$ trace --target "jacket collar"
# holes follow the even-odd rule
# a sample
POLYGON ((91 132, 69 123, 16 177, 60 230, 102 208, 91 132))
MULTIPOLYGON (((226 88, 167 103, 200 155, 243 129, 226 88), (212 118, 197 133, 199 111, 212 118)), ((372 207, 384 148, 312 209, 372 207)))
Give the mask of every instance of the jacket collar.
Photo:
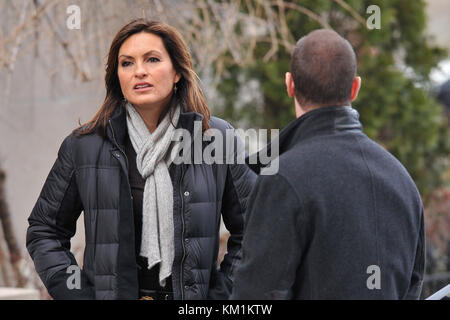
MULTIPOLYGON (((116 107, 108 120, 107 135, 109 139, 121 149, 124 150, 125 143, 128 133, 127 125, 126 120, 126 110, 123 104, 116 106, 116 107)), ((194 121, 203 121, 203 115, 196 112, 190 111, 186 112, 184 107, 185 106, 181 105, 181 110, 177 128, 183 128, 187 130, 192 134, 194 130, 194 121)))
POLYGON ((286 128, 282 130, 279 136, 279 141, 280 149, 287 150, 299 142, 314 136, 318 136, 328 134, 334 134, 339 132, 352 130, 362 131, 362 126, 359 120, 359 115, 357 111, 350 106, 332 106, 328 107, 318 108, 308 112, 300 117, 292 121, 286 128))
MULTIPOLYGON (((278 156, 292 148, 298 143, 312 137, 324 135, 334 134, 346 131, 362 132, 362 125, 359 120, 359 113, 350 106, 329 106, 315 109, 306 113, 300 117, 294 120, 285 127, 276 138, 278 141, 279 149, 278 156)), ((263 166, 259 161, 259 154, 271 155, 272 143, 269 144, 257 153, 258 164, 249 164, 250 168, 254 171, 258 173, 263 166)), ((249 159, 251 157, 247 157, 247 164, 249 159)))

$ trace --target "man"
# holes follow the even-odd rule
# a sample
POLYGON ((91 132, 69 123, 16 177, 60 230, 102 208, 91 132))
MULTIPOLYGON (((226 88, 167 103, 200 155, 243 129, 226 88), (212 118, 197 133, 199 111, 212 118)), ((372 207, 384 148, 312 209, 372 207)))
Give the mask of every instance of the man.
POLYGON ((356 76, 356 57, 350 43, 331 30, 317 30, 299 40, 293 52, 290 71, 285 78, 288 95, 295 99, 296 119, 279 134, 279 172, 271 175, 260 175, 250 197, 247 212, 241 265, 236 270, 232 299, 417 299, 421 291, 424 268, 424 227, 422 202, 416 186, 407 171, 393 156, 363 133, 358 113, 349 105, 357 96, 362 80, 356 76))

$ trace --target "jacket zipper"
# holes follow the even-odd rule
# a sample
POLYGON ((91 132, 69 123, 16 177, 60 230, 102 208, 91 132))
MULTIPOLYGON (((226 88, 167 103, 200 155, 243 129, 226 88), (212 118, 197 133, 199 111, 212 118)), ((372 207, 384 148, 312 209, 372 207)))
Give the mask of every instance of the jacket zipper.
POLYGON ((181 202, 181 210, 182 230, 182 234, 181 239, 183 251, 183 254, 181 262, 180 271, 180 278, 181 296, 181 300, 184 300, 184 295, 183 274, 183 265, 185 257, 184 232, 185 232, 184 211, 184 203, 182 191, 182 181, 184 176, 184 172, 183 167, 181 164, 182 172, 182 173, 179 185, 179 190, 181 202))
MULTIPOLYGON (((128 162, 128 159, 125 153, 120 147, 116 140, 114 131, 111 121, 111 119, 108 120, 108 121, 110 125, 114 142, 116 146, 121 152, 123 154, 126 161, 127 168, 127 170, 129 166, 128 162)), ((131 190, 130 191, 131 193, 131 190)))
MULTIPOLYGON (((116 140, 113 127, 110 118, 109 121, 108 121, 110 125, 114 142, 116 146, 123 155, 126 161, 126 165, 127 169, 126 172, 128 188, 130 197, 133 202, 133 197, 130 184, 128 180, 128 172, 129 164, 128 159, 126 154, 120 147, 116 140)), ((133 205, 131 205, 131 211, 134 215, 133 210, 133 205)))
MULTIPOLYGON (((129 193, 131 200, 131 210, 132 216, 134 216, 133 207, 133 197, 130 184, 128 180, 128 172, 129 164, 128 159, 126 154, 120 147, 116 140, 114 130, 111 121, 111 119, 108 120, 108 121, 111 128, 113 139, 116 146, 123 155, 126 161, 126 163, 127 171, 126 169, 127 182, 129 193)), ((136 264, 139 269, 139 266, 136 262, 136 264)))

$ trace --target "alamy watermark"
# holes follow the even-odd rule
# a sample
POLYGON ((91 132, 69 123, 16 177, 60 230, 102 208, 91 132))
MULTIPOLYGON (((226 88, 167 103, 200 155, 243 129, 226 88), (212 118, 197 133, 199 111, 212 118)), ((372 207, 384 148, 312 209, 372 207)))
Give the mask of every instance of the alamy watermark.
POLYGON ((381 289, 381 271, 379 266, 377 265, 371 265, 367 267, 366 273, 371 275, 367 278, 366 285, 369 290, 379 289, 377 290, 381 289))
POLYGON ((381 29, 381 10, 379 6, 377 5, 369 5, 366 10, 366 14, 372 14, 367 18, 366 22, 366 25, 369 30, 377 29, 381 29))
POLYGON ((71 274, 66 281, 67 288, 70 290, 77 289, 81 289, 81 269, 76 265, 72 265, 67 268, 66 273, 71 274))
POLYGON ((66 12, 68 16, 66 20, 66 27, 70 30, 80 30, 81 28, 81 10, 79 6, 75 5, 71 5, 67 7, 66 12))
POLYGON ((194 127, 193 134, 188 130, 181 128, 175 129, 172 139, 174 143, 170 156, 170 161, 177 165, 182 164, 258 164, 263 168, 261 175, 273 175, 277 173, 279 168, 279 163, 278 159, 279 153, 278 129, 271 129, 270 132, 273 138, 269 142, 269 130, 265 129, 226 129, 225 132, 212 128, 202 132, 202 121, 194 121, 194 127), (252 153, 247 158, 247 153, 245 149, 245 141, 249 142, 249 149, 255 149, 260 151, 252 153))
MULTIPOLYGON (((77 5, 72 4, 67 7, 66 12, 68 16, 66 20, 66 27, 70 30, 81 30, 81 8, 77 5)), ((377 29, 381 29, 381 8, 377 5, 369 5, 366 10, 366 14, 371 14, 366 20, 366 25, 369 30, 377 29)))
MULTIPOLYGON (((370 275, 366 281, 366 285, 369 290, 375 290, 373 289, 381 290, 381 268, 377 265, 371 265, 366 268, 366 273, 370 275)), ((66 281, 67 288, 70 290, 77 289, 81 289, 81 269, 76 265, 72 265, 67 268, 66 273, 71 274, 66 281)))

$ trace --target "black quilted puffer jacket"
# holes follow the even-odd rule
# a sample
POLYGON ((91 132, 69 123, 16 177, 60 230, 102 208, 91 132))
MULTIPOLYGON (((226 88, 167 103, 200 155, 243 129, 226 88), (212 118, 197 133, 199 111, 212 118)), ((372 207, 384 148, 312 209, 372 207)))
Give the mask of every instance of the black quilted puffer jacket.
MULTIPOLYGON (((29 218, 26 244, 40 278, 54 299, 138 299, 138 284, 132 198, 128 175, 128 160, 124 152, 124 143, 127 136, 126 116, 123 107, 117 107, 109 119, 106 136, 100 132, 79 137, 71 135, 64 140, 58 153, 58 157, 51 170, 29 218), (69 266, 78 264, 71 252, 70 239, 75 235, 76 221, 83 210, 84 216, 86 241, 80 288, 68 286, 67 282, 76 283, 73 276, 77 273, 69 266)), ((172 273, 172 282, 175 299, 227 299, 231 291, 234 271, 241 258, 241 243, 243 231, 243 220, 249 194, 256 179, 255 175, 245 164, 203 164, 172 164, 169 169, 173 184, 175 256, 172 273), (219 269, 216 262, 218 256, 220 220, 221 214, 225 224, 231 235, 227 244, 227 253, 219 269)), ((195 121, 202 121, 202 115, 192 112, 181 112, 178 127, 193 131, 195 121)), ((232 127, 225 121, 212 116, 210 126, 224 132, 232 127)))

